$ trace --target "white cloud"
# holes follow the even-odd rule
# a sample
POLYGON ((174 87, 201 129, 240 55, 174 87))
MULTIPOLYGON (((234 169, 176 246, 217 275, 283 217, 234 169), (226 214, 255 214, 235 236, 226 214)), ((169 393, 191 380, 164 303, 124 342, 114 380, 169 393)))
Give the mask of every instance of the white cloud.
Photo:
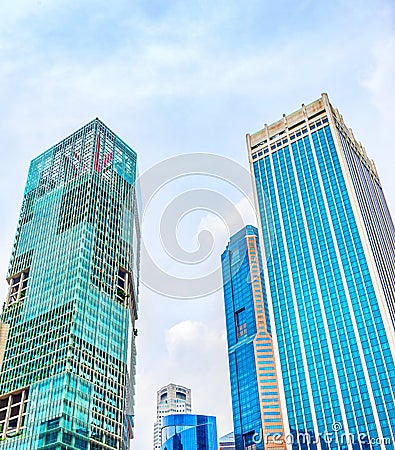
POLYGON ((176 363, 181 370, 190 370, 191 368, 200 369, 208 366, 202 366, 200 358, 204 358, 206 362, 210 362, 209 367, 213 364, 218 357, 217 352, 221 354, 226 346, 226 341, 224 333, 220 333, 210 328, 204 323, 196 321, 187 320, 178 323, 166 331, 166 340, 167 350, 172 363, 176 363))
MULTIPOLYGON (((136 436, 132 446, 136 449, 147 445, 152 435, 152 428, 156 415, 156 391, 162 386, 172 382, 190 387, 192 391, 192 412, 216 416, 219 436, 233 429, 228 368, 226 335, 224 329, 216 327, 199 320, 182 320, 165 330, 156 345, 155 360, 152 361, 152 367, 142 367, 138 362, 137 389, 137 409, 136 436)), ((147 355, 138 355, 145 359, 147 355)), ((150 348, 154 348, 153 341, 150 348)))
POLYGON ((379 41, 374 43, 372 47, 372 51, 374 58, 374 64, 371 73, 363 80, 362 84, 367 90, 370 95, 371 100, 377 112, 376 116, 370 125, 374 133, 367 133, 367 142, 363 141, 363 144, 367 146, 367 153, 375 161, 384 189, 390 209, 395 215, 395 180, 393 175, 394 167, 394 147, 393 143, 392 132, 395 116, 394 108, 395 100, 395 57, 395 29, 391 34, 387 33, 379 41))
POLYGON ((250 198, 246 197, 242 197, 239 201, 234 204, 234 212, 233 217, 227 217, 228 223, 224 222, 223 218, 219 217, 213 213, 209 213, 202 217, 198 226, 197 234, 204 230, 208 230, 214 237, 214 241, 216 242, 216 246, 224 249, 230 236, 229 235, 229 230, 235 229, 235 225, 239 224, 239 217, 241 218, 244 225, 252 225, 256 226, 257 222, 255 208, 252 204, 250 198))
POLYGON ((217 416, 220 433, 232 429, 229 383, 226 336, 224 330, 219 331, 202 322, 187 320, 178 323, 166 331, 166 340, 168 355, 167 366, 169 371, 177 381, 191 387, 193 398, 193 412, 217 416))
POLYGON ((394 115, 393 110, 393 106, 395 102, 395 91, 394 87, 395 71, 395 59, 393 55, 395 55, 395 31, 392 36, 387 34, 378 42, 374 43, 372 51, 374 59, 374 67, 370 74, 363 82, 363 84, 371 94, 373 103, 381 114, 383 120, 393 123, 394 115))

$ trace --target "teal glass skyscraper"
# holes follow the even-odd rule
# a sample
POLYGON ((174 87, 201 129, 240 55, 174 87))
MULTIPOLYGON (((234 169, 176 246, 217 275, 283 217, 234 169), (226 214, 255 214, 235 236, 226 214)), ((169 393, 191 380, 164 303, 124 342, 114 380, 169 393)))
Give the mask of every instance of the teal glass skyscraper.
POLYGON ((247 135, 250 163, 254 178, 265 262, 264 275, 269 305, 274 318, 273 330, 278 347, 287 418, 285 425, 293 439, 295 448, 334 448, 339 449, 394 448, 395 426, 395 395, 394 294, 395 232, 374 164, 368 158, 364 149, 346 126, 341 115, 329 102, 327 95, 323 94, 321 98, 252 135, 247 135))
POLYGON ((3 308, 0 325, 0 449, 69 449, 104 450, 128 448, 132 436, 135 348, 133 331, 137 314, 140 233, 138 215, 138 194, 136 190, 136 153, 99 120, 95 119, 32 161, 29 172, 8 273, 9 293, 3 308))

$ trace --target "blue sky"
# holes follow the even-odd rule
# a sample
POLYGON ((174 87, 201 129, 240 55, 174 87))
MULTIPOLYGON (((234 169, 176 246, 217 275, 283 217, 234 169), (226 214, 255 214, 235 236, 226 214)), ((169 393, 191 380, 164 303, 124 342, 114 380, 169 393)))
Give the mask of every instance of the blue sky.
MULTIPOLYGON (((393 1, 267 1, 263 0, 217 1, 128 1, 2 0, 0 8, 0 97, 1 101, 0 146, 2 161, 0 168, 0 203, 2 210, 0 272, 5 275, 30 160, 97 115, 138 152, 141 173, 170 156, 193 152, 211 152, 231 158, 247 169, 245 134, 259 130, 265 122, 270 123, 327 92, 377 165, 391 210, 395 212, 395 151, 392 137, 395 97, 395 14, 393 1)), ((135 449, 150 448, 152 439, 152 425, 155 414, 155 391, 172 380, 192 387, 194 410, 218 416, 219 433, 224 434, 232 429, 222 299, 220 292, 199 300, 182 302, 162 297, 143 287, 140 303, 135 449)), ((197 232, 208 227, 217 239, 210 264, 215 264, 227 240, 217 218, 203 211, 184 220, 179 240, 188 248, 194 248, 197 232)), ((162 194, 169 199, 189 186, 196 188, 210 183, 202 177, 176 184, 162 194)), ((250 217, 240 199, 220 184, 209 187, 227 194, 250 217)), ((156 224, 147 219, 146 230, 154 229, 156 224)), ((6 285, 4 281, 0 290, 5 297, 6 285)))

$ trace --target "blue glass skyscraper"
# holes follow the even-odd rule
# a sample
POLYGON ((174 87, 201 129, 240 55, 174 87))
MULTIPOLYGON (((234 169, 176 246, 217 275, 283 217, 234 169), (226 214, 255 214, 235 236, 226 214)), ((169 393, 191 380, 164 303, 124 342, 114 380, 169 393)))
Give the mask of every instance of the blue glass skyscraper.
POLYGON ((9 291, 0 320, 0 438, 0 449, 57 449, 104 450, 128 448, 132 432, 134 377, 134 333, 129 337, 129 329, 133 329, 137 313, 140 234, 138 216, 138 196, 135 189, 136 171, 136 153, 99 120, 95 119, 32 161, 29 172, 7 278, 9 291))
POLYGON ((259 213, 264 264, 264 276, 269 305, 274 319, 273 332, 280 356, 279 367, 282 380, 286 431, 294 438, 294 448, 380 448, 393 449, 395 434, 395 349, 394 341, 395 249, 395 231, 374 164, 367 157, 364 149, 346 126, 340 114, 330 104, 327 95, 323 94, 321 98, 252 135, 246 135, 259 213))
POLYGON ((162 432, 162 445, 161 450, 218 450, 216 421, 215 417, 211 416, 188 414, 174 414, 163 417, 162 432))
POLYGON ((258 231, 255 227, 248 225, 231 237, 228 245, 221 257, 227 333, 228 351, 235 440, 236 450, 284 449, 284 431, 275 359, 267 301, 263 279, 261 254, 259 244, 258 231))

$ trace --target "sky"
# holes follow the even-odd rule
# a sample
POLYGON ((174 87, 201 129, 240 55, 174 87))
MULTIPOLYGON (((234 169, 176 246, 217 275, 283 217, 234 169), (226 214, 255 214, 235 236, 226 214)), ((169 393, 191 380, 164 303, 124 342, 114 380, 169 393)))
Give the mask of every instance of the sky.
POLYGON ((392 136, 395 112, 395 4, 391 1, 334 0, 330 1, 252 0, 182 1, 140 0, 86 1, 54 0, 2 0, 0 7, 0 149, 2 161, 0 168, 1 245, 0 250, 0 292, 5 299, 7 287, 5 278, 30 160, 95 117, 99 117, 138 153, 141 178, 156 185, 155 198, 143 215, 143 228, 146 246, 155 267, 160 267, 174 278, 172 285, 161 293, 143 260, 138 328, 136 424, 133 450, 151 448, 157 389, 171 382, 183 384, 192 389, 193 412, 216 415, 219 434, 223 435, 232 429, 223 302, 218 272, 221 254, 234 224, 230 224, 237 211, 243 223, 255 222, 245 183, 248 169, 245 134, 254 132, 317 98, 325 91, 376 163, 390 208, 395 212, 395 150, 392 136), (210 286, 199 298, 184 299, 185 280, 202 279, 207 274, 214 274, 210 286), (193 168, 197 151, 218 156, 197 175, 193 168), (232 162, 240 171, 240 179, 235 183, 222 172, 232 162), (174 244, 174 237, 187 256, 177 260, 165 246, 174 244), (173 171, 171 182, 160 184, 150 171, 153 167, 161 174, 173 171), (174 207, 179 215, 174 223, 168 220, 167 207, 174 207), (220 199, 227 200, 228 211, 222 212, 220 199), (190 155, 185 166, 181 155, 190 155), (186 198, 175 201, 186 192, 190 192, 186 198))

